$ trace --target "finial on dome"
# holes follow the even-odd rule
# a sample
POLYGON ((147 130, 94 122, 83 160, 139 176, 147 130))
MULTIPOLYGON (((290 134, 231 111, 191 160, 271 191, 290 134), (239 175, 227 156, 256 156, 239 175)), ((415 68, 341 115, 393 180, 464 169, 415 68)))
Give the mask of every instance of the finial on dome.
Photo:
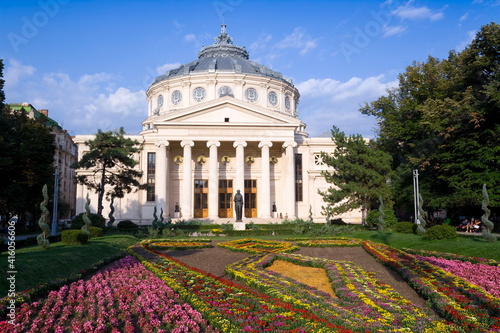
POLYGON ((226 33, 226 26, 227 25, 223 24, 221 26, 221 31, 220 35, 214 38, 214 40, 216 43, 217 44, 231 44, 233 43, 233 39, 226 33))

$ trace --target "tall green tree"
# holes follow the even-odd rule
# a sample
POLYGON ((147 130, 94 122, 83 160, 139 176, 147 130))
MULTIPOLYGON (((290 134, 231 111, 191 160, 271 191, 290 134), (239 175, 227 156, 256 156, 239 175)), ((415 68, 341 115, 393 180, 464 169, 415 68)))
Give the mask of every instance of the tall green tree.
POLYGON ((118 129, 120 130, 103 132, 100 129, 93 140, 89 140, 84 143, 88 146, 90 150, 82 156, 81 160, 73 164, 71 168, 80 169, 85 169, 89 172, 82 173, 77 177, 77 181, 90 189, 95 190, 98 195, 98 207, 97 214, 102 216, 103 204, 104 197, 109 200, 111 196, 121 198, 126 194, 145 186, 140 184, 139 180, 142 175, 142 172, 134 168, 139 162, 132 157, 133 154, 140 152, 141 148, 138 141, 125 137, 124 128, 118 129))
POLYGON ((328 189, 320 193, 329 205, 323 208, 326 214, 332 216, 361 208, 363 224, 365 222, 367 213, 376 203, 379 198, 383 196, 388 202, 392 199, 388 183, 391 170, 391 155, 377 148, 373 141, 367 142, 360 134, 347 136, 334 125, 331 131, 332 139, 336 146, 334 151, 331 155, 323 153, 322 156, 324 163, 333 168, 333 172, 323 171, 322 174, 327 182, 333 185, 328 189))
POLYGON ((379 121, 378 144, 393 156, 393 168, 398 171, 398 176, 394 178, 401 202, 411 203, 412 169, 419 169, 421 192, 428 202, 428 207, 435 209, 444 208, 454 211, 472 209, 480 206, 481 201, 480 190, 484 182, 492 189, 491 198, 492 206, 500 207, 500 26, 494 22, 482 27, 472 42, 461 52, 450 52, 447 59, 441 60, 431 57, 425 62, 415 62, 399 75, 399 86, 383 96, 361 108, 362 113, 376 116, 379 121))
POLYGON ((38 204, 42 199, 41 195, 44 184, 53 184, 54 164, 54 137, 50 129, 40 122, 29 118, 24 110, 14 111, 4 104, 4 99, 2 73, 3 65, 0 60, 0 181, 0 214, 3 220, 7 220, 14 215, 18 215, 20 225, 22 226, 28 213, 39 215, 38 204))

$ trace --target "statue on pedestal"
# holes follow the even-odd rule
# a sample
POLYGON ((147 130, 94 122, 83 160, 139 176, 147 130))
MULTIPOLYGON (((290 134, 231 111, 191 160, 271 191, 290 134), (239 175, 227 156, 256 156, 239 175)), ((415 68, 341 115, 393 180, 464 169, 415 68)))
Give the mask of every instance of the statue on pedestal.
POLYGON ((242 217, 243 201, 243 197, 240 192, 240 190, 237 190, 237 192, 234 197, 235 208, 236 216, 236 222, 242 222, 242 217))

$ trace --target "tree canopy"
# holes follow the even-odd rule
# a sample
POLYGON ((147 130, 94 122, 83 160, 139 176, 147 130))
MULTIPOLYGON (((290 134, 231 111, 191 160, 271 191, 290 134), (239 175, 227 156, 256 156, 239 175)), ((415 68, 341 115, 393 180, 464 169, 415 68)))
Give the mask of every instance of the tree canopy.
POLYGON ((382 195, 386 200, 392 200, 388 183, 391 170, 391 155, 375 147, 375 142, 367 142, 360 134, 347 136, 334 125, 331 132, 336 147, 332 155, 322 153, 324 163, 333 168, 333 172, 323 171, 322 174, 327 182, 334 185, 325 191, 320 193, 329 205, 324 208, 326 214, 330 216, 347 212, 361 207, 364 223, 367 213, 382 195))
POLYGON ((79 169, 85 169, 89 171, 81 174, 77 176, 77 181, 91 189, 95 190, 98 195, 98 207, 97 214, 102 216, 103 204, 103 198, 110 199, 111 196, 122 198, 125 194, 146 186, 140 184, 139 180, 142 175, 141 171, 134 168, 138 163, 132 155, 139 152, 141 148, 138 141, 125 137, 124 128, 118 129, 120 130, 103 132, 100 129, 93 140, 86 141, 85 144, 89 146, 90 151, 84 154, 80 161, 72 165, 72 168, 79 169))
MULTIPOLYGON (((9 107, 4 105, 3 82, 0 78, 0 126, 0 184, 0 214, 4 221, 15 215, 19 215, 19 224, 23 224, 26 213, 39 214, 39 204, 42 199, 42 189, 45 184, 53 184, 54 162, 54 137, 50 129, 41 122, 29 118, 24 110, 13 111, 9 107)), ((0 77, 1 79, 3 65, 0 60, 0 77)))
POLYGON ((393 168, 398 171, 394 182, 401 202, 411 202, 412 169, 419 169, 421 192, 431 208, 463 209, 467 207, 480 206, 482 184, 486 183, 491 190, 491 200, 492 206, 500 207, 500 27, 495 22, 482 27, 472 42, 462 52, 451 51, 447 59, 441 60, 429 56, 426 62, 415 62, 399 75, 399 87, 389 91, 387 96, 383 96, 361 108, 362 113, 376 116, 379 122, 378 144, 393 156, 393 168))

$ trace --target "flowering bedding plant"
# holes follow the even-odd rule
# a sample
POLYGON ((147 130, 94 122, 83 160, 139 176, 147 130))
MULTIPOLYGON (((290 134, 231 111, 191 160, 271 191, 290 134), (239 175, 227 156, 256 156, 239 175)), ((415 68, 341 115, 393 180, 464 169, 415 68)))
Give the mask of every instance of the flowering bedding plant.
POLYGON ((500 299, 500 266, 492 266, 479 263, 475 264, 458 260, 451 260, 442 258, 432 257, 417 256, 418 259, 429 263, 466 280, 471 283, 480 287, 490 294, 500 299))
POLYGON ((354 331, 413 332, 459 332, 460 328, 455 325, 445 322, 434 315, 423 311, 401 296, 389 286, 377 280, 372 274, 365 271, 351 262, 345 261, 336 261, 291 254, 263 254, 244 259, 236 263, 227 266, 226 271, 233 277, 272 296, 310 312, 321 318, 337 325, 341 325, 354 331), (324 268, 332 284, 336 297, 290 278, 285 277, 265 268, 270 266, 274 260, 286 260, 298 265, 324 268))
POLYGON ((129 333, 136 332, 219 332, 214 329, 203 319, 201 314, 186 303, 170 288, 130 255, 116 262, 103 271, 96 274, 89 280, 79 280, 50 293, 47 298, 31 304, 25 303, 18 309, 15 320, 16 325, 0 324, 3 332, 53 332, 57 333, 70 332, 74 333, 93 332, 129 333))
POLYGON ((476 257, 465 256, 457 254, 440 252, 436 251, 422 250, 415 250, 407 248, 403 248, 402 250, 408 253, 418 255, 429 257, 435 257, 454 260, 459 260, 465 262, 475 263, 479 263, 492 266, 500 266, 500 262, 492 259, 488 259, 476 257))
POLYGON ((174 241, 163 241, 159 242, 150 242, 149 247, 157 249, 170 250, 183 250, 192 249, 209 248, 213 247, 213 245, 201 242, 194 242, 174 241))
POLYGON ((134 247, 132 251, 139 260, 158 277, 165 282, 187 302, 196 309, 202 313, 204 318, 213 326, 224 332, 323 332, 354 332, 339 325, 333 324, 311 312, 269 295, 256 292, 248 288, 189 266, 177 260, 143 245, 134 247), (146 255, 151 259, 146 260, 142 255, 146 255))
POLYGON ((218 243, 217 246, 228 249, 234 251, 246 252, 254 254, 257 253, 281 253, 290 252, 300 249, 289 242, 272 241, 253 239, 249 238, 245 238, 221 243, 218 243))
POLYGON ((468 332, 500 332, 500 300, 486 292, 482 289, 458 277, 412 255, 383 244, 363 240, 362 246, 372 255, 386 265, 392 268, 397 272, 421 295, 430 301, 432 307, 444 318, 460 326, 468 332))
POLYGON ((321 240, 305 240, 297 241, 297 246, 312 247, 356 247, 361 245, 361 240, 359 239, 347 238, 339 237, 337 238, 321 240))

